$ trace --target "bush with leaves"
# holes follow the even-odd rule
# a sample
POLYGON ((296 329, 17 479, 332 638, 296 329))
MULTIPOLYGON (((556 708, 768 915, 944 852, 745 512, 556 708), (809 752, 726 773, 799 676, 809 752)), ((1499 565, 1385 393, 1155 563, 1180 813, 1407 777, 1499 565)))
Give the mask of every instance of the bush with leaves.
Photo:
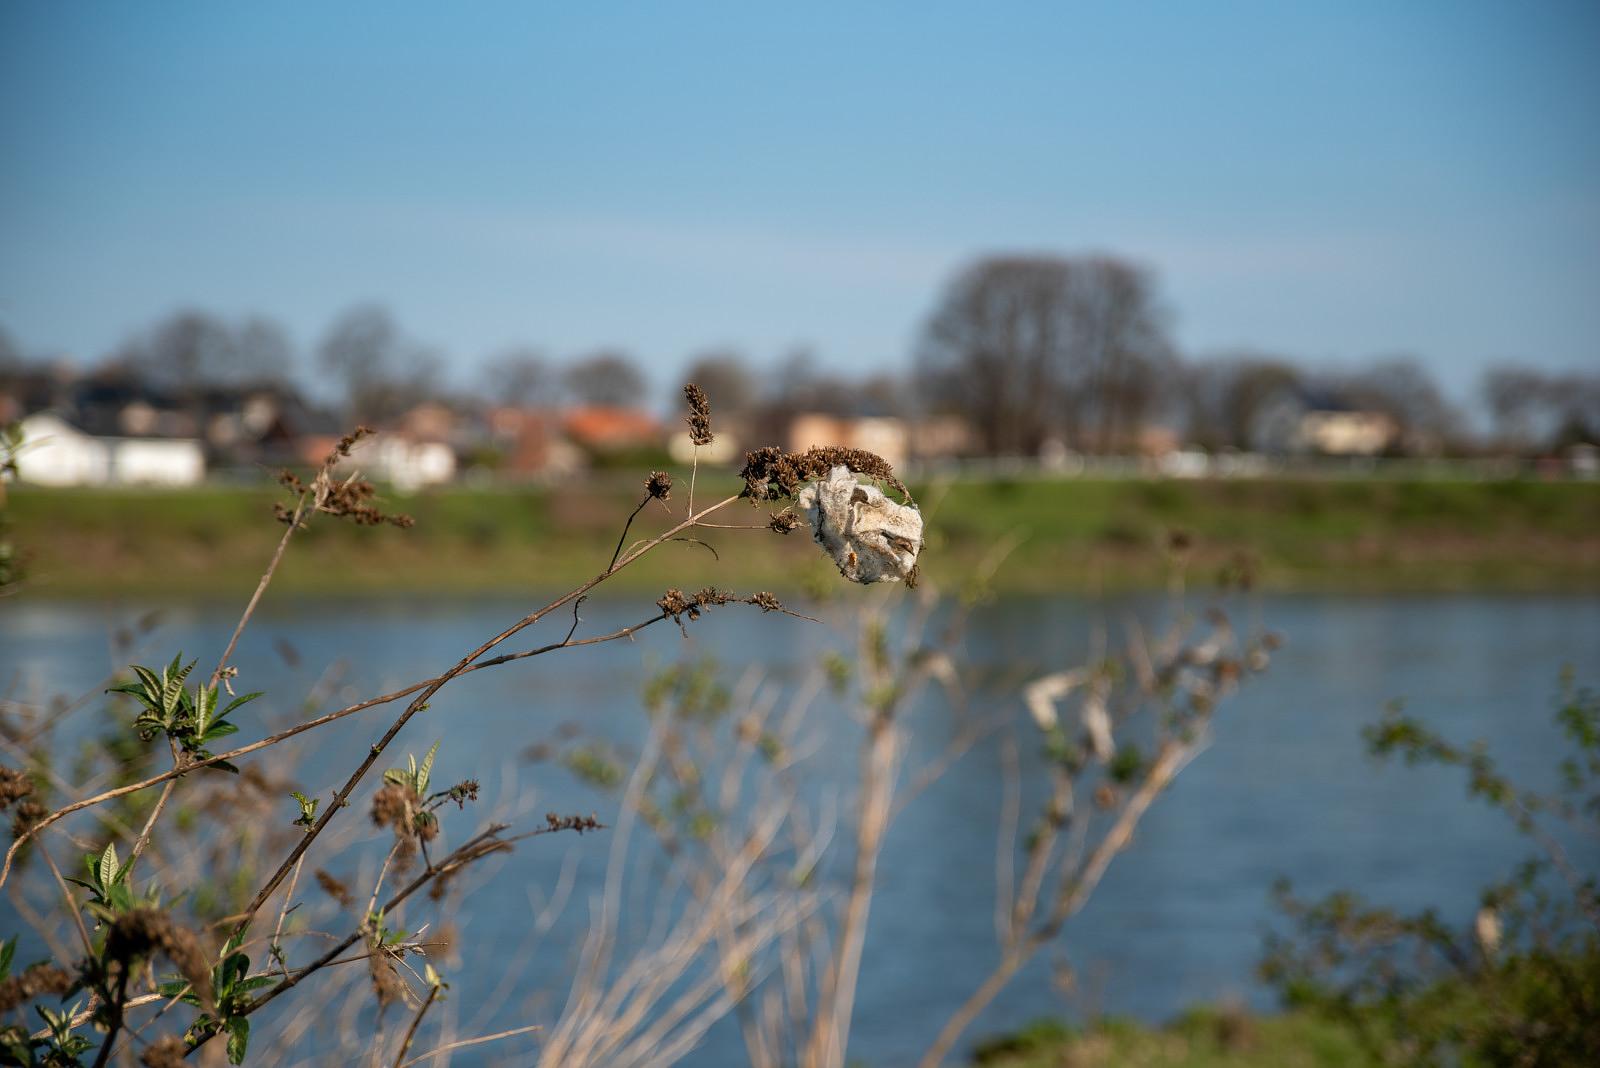
POLYGON ((1380 1062, 1409 1065, 1553 1066, 1594 1064, 1600 1056, 1600 872, 1593 841, 1600 832, 1600 694, 1575 686, 1569 674, 1562 681, 1555 719, 1571 751, 1559 766, 1559 789, 1546 792, 1521 788, 1504 775, 1485 745, 1459 746, 1396 707, 1363 733, 1372 755, 1402 759, 1408 766, 1433 765, 1462 769, 1470 796, 1504 813, 1512 829, 1531 841, 1538 853, 1481 893, 1479 909, 1470 924, 1455 927, 1432 908, 1412 915, 1369 905, 1354 892, 1337 892, 1316 903, 1299 900, 1285 881, 1274 894, 1293 928, 1270 935, 1261 971, 1291 1007, 1310 1009, 1350 1024, 1380 1062))
MULTIPOLYGON (((365 904, 336 874, 313 869, 341 913, 354 911, 343 933, 327 930, 310 956, 294 949, 312 929, 289 917, 307 903, 297 896, 308 857, 355 830, 340 818, 401 730, 450 682, 466 674, 550 653, 623 639, 669 618, 681 627, 723 606, 745 605, 792 615, 768 592, 738 595, 708 587, 691 596, 671 589, 640 622, 607 634, 581 635, 580 605, 591 592, 650 552, 692 537, 711 517, 745 499, 758 505, 773 495, 739 492, 697 508, 694 498, 698 463, 688 475, 685 507, 672 504, 673 478, 652 471, 607 563, 591 580, 514 621, 440 672, 408 686, 317 715, 228 750, 219 744, 242 729, 236 714, 261 693, 233 694, 233 654, 294 537, 318 517, 408 528, 410 518, 384 512, 376 488, 351 470, 365 427, 342 439, 315 472, 281 474, 287 499, 273 508, 284 532, 214 668, 203 680, 180 652, 159 669, 135 664, 104 688, 113 699, 134 706, 117 731, 83 753, 76 783, 65 776, 54 745, 61 722, 88 699, 45 707, 0 707, 0 739, 18 767, 0 768, 0 807, 11 816, 13 838, 0 867, 0 888, 21 871, 46 871, 60 892, 51 915, 18 912, 58 960, 13 971, 14 938, 0 957, 0 1063, 103 1066, 115 1056, 168 1065, 221 1037, 232 1064, 250 1055, 251 1021, 307 980, 348 959, 364 959, 379 1009, 401 1001, 415 1010, 393 1061, 407 1057, 424 1016, 448 987, 430 960, 415 974, 406 958, 426 954, 433 941, 400 917, 402 906, 424 888, 437 900, 462 871, 530 836, 600 829, 595 816, 553 814, 527 831, 492 822, 446 847, 440 810, 476 801, 479 785, 469 778, 439 790, 433 782, 440 746, 384 773, 369 802, 372 820, 391 840, 365 904), (301 734, 397 701, 404 705, 331 796, 308 796, 270 758, 301 734), (207 864, 171 865, 152 844, 188 835, 209 825, 207 864), (513 652, 498 651, 519 634, 565 610, 572 616, 562 639, 513 652), (107 840, 86 854, 83 877, 63 877, 50 847, 107 840), (663 513, 663 530, 629 543, 634 522, 653 504, 663 513), (228 791, 210 789, 217 771, 237 776, 228 791)), ((697 446, 712 441, 709 402, 702 391, 688 387, 689 417, 697 446)), ((838 460, 866 477, 895 480, 882 460, 864 453, 838 460)))

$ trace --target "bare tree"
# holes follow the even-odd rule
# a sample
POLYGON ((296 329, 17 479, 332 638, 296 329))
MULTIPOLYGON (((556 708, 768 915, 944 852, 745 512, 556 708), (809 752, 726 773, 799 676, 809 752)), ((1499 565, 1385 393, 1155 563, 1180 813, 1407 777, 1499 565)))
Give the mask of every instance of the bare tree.
POLYGON ((1460 423, 1459 414, 1444 398, 1430 372, 1415 357, 1399 356, 1382 360, 1351 377, 1345 385, 1345 392, 1355 402, 1390 416, 1399 428, 1402 443, 1411 451, 1437 452, 1458 435, 1460 423))
POLYGON ((241 381, 286 384, 294 377, 295 356, 294 348, 283 328, 277 323, 262 317, 251 317, 237 330, 235 340, 236 368, 241 381))
POLYGON ((1058 436, 1099 452, 1121 447, 1156 408, 1175 364, 1149 274, 1123 261, 1105 256, 1068 258, 1011 256, 986 259, 964 270, 949 287, 927 326, 916 357, 926 399, 936 408, 959 412, 971 419, 991 453, 1032 453, 1048 438, 1058 436))
POLYGON ((106 360, 107 367, 125 372, 192 401, 204 387, 288 381, 293 363, 293 348, 281 327, 266 318, 252 317, 237 325, 204 310, 188 309, 174 313, 124 342, 106 360))
POLYGON ((492 402, 517 407, 549 407, 555 404, 559 395, 559 384, 548 361, 540 350, 524 346, 517 346, 502 352, 487 362, 482 375, 483 388, 492 402))
POLYGON ((691 363, 685 377, 686 381, 695 383, 703 389, 717 412, 738 417, 748 412, 756 401, 757 391, 755 379, 742 355, 734 350, 715 350, 700 354, 691 363))
POLYGON ((159 386, 175 390, 181 394, 191 394, 206 384, 232 380, 236 376, 238 351, 233 332, 225 322, 204 311, 182 310, 170 316, 142 335, 125 343, 112 359, 159 386))
POLYGON ((1212 359, 1191 366, 1183 377, 1182 405, 1189 439, 1210 449, 1228 448, 1259 449, 1259 420, 1266 406, 1276 397, 1286 391, 1298 391, 1302 386, 1302 374, 1287 360, 1270 356, 1243 354, 1212 359))
POLYGON ((1579 373, 1554 375, 1515 365, 1505 365, 1489 369, 1484 376, 1481 391, 1494 422, 1495 434, 1502 444, 1521 449, 1547 444, 1570 444, 1577 441, 1593 441, 1600 428, 1600 375, 1579 373))
POLYGON ((644 377, 634 362, 623 353, 613 350, 602 350, 582 358, 570 365, 563 376, 566 388, 582 404, 612 407, 629 407, 638 405, 644 400, 647 389, 644 377))
POLYGON ((1524 447, 1533 441, 1537 421, 1547 400, 1547 381, 1541 373, 1521 366, 1510 365, 1491 368, 1485 374, 1480 389, 1492 417, 1496 436, 1502 443, 1516 447, 1524 447))
POLYGON ((440 361, 432 352, 405 338, 386 309, 371 304, 354 306, 336 319, 319 350, 320 368, 343 384, 346 404, 356 419, 378 422, 393 418, 436 392, 440 361))

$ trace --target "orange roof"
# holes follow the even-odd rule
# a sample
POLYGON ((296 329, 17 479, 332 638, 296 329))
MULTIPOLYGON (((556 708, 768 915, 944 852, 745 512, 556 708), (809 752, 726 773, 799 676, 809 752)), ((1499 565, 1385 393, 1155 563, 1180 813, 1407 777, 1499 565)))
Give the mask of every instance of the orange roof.
POLYGON ((637 409, 605 407, 586 407, 569 410, 564 417, 564 429, 571 438, 582 444, 604 447, 621 447, 656 443, 661 439, 663 431, 660 423, 648 413, 637 409))

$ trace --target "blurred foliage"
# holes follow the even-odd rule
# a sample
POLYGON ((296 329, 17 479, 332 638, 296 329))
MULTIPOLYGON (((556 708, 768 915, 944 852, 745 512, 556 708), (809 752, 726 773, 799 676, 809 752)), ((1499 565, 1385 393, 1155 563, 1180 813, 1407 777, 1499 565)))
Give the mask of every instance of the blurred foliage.
POLYGON ((1480 910, 1466 928, 1454 927, 1432 908, 1412 915, 1369 905, 1353 892, 1338 892, 1318 902, 1301 901, 1284 882, 1275 893, 1293 931, 1270 935, 1261 971, 1292 1009, 1346 1025, 1359 1035, 1368 1054, 1381 1064, 1520 1066, 1588 1065, 1600 1062, 1600 911, 1593 836, 1600 831, 1600 694, 1575 686, 1569 676, 1563 678, 1555 718, 1572 752, 1561 764, 1557 791, 1544 793, 1521 788, 1506 777, 1484 745, 1458 746, 1396 707, 1364 733, 1370 751, 1379 758, 1401 758, 1408 766, 1447 766, 1465 771, 1469 795, 1500 810, 1539 851, 1503 880, 1482 890, 1480 910), (1568 851, 1570 841, 1582 842, 1586 852, 1568 851))
POLYGON ((1104 1019, 1084 1028, 1073 1028, 1054 1021, 1039 1021, 1013 1034, 984 1041, 974 1050, 973 1063, 991 1068, 1124 1068, 1135 1064, 1141 1068, 1358 1068, 1374 1063, 1348 1028, 1308 1012, 1255 1017, 1237 1008, 1194 1008, 1169 1025, 1153 1028, 1118 1018, 1104 1019))

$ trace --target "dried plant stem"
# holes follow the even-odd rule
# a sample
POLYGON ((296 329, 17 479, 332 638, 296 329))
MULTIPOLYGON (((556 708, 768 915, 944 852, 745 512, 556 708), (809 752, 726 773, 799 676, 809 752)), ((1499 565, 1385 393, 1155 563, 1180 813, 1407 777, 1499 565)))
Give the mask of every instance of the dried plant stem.
POLYGON ((294 510, 268 564, 231 635, 215 669, 211 675, 208 685, 213 686, 217 685, 235 650, 240 637, 245 630, 284 556, 291 538, 300 527, 305 515, 309 494, 301 494, 294 510))
POLYGON ((839 933, 837 947, 820 996, 805 1063, 810 1068, 838 1068, 843 1062, 875 880, 877 863, 889 821, 898 751, 898 737, 888 713, 875 717, 863 763, 863 791, 858 822, 855 867, 839 933))
POLYGON ((172 752, 174 775, 166 783, 133 845, 128 863, 130 867, 140 856, 148 846, 155 826, 177 784, 178 773, 183 767, 183 762, 176 745, 169 738, 169 746, 172 752))
POLYGON ((613 562, 604 572, 525 617, 477 647, 448 671, 428 684, 407 706, 384 733, 338 791, 326 811, 295 846, 247 907, 237 929, 242 932, 287 875, 291 868, 348 802, 348 798, 392 741, 416 713, 426 706, 430 698, 452 679, 464 672, 488 651, 556 610, 581 597, 658 545, 673 538, 705 516, 738 500, 735 494, 697 514, 693 512, 681 522, 634 551, 613 562))
MULTIPOLYGON (((324 726, 373 707, 389 703, 454 677, 563 649, 603 643, 629 637, 654 624, 670 618, 666 613, 659 613, 640 622, 603 635, 577 639, 568 634, 564 640, 517 653, 506 654, 478 662, 450 675, 422 680, 395 691, 359 702, 289 728, 252 743, 174 768, 146 779, 105 791, 69 804, 50 813, 16 838, 8 848, 0 874, 0 888, 6 884, 17 852, 29 840, 51 825, 72 814, 170 781, 213 765, 234 760, 280 743, 299 734, 324 726)), ((784 614, 811 621, 810 617, 783 609, 784 614)), ((624 559, 624 565, 636 558, 635 554, 624 559)))
POLYGON ((482 1036, 450 1042, 404 1062, 398 1068, 408 1068, 449 1052, 459 1049, 474 1046, 543 1030, 542 1025, 529 1025, 482 1036))
MULTIPOLYGON (((290 539, 301 523, 309 497, 303 493, 298 500, 290 521, 241 616, 217 665, 206 686, 215 687, 221 678, 243 632, 246 628, 285 554, 290 539)), ((155 827, 177 785, 176 775, 164 787, 132 848, 128 864, 131 869, 148 846, 155 827)), ((169 738, 174 772, 181 771, 185 759, 176 744, 169 738)))
POLYGON ((66 902, 68 910, 74 921, 87 955, 93 957, 95 953, 94 945, 83 919, 77 902, 70 888, 66 882, 59 868, 42 840, 38 844, 39 852, 44 858, 66 902))
POLYGON ((427 996, 411 1021, 400 1044, 393 1061, 393 1068, 398 1068, 404 1061, 405 1055, 409 1050, 414 1040, 415 1035, 426 1013, 437 998, 441 988, 439 985, 432 985, 427 996))
POLYGON ((967 1028, 1036 952, 1058 934, 1063 924, 1086 903, 1116 855, 1127 846, 1137 825, 1155 799, 1204 745, 1198 742, 1190 744, 1169 743, 1162 749, 1137 790, 1124 805, 1115 823, 1104 835, 1079 872, 1063 882, 1051 913, 1040 926, 1007 945, 998 964, 946 1023, 919 1062, 919 1068, 938 1068, 967 1028))
POLYGON ((287 965, 283 961, 281 943, 283 929, 299 879, 304 858, 302 857, 296 864, 281 906, 273 937, 270 944, 273 952, 278 958, 285 975, 287 975, 287 965))
POLYGON ((652 499, 651 495, 646 494, 629 516, 622 529, 612 557, 607 566, 608 572, 614 567, 623 550, 625 542, 633 521, 652 499))

